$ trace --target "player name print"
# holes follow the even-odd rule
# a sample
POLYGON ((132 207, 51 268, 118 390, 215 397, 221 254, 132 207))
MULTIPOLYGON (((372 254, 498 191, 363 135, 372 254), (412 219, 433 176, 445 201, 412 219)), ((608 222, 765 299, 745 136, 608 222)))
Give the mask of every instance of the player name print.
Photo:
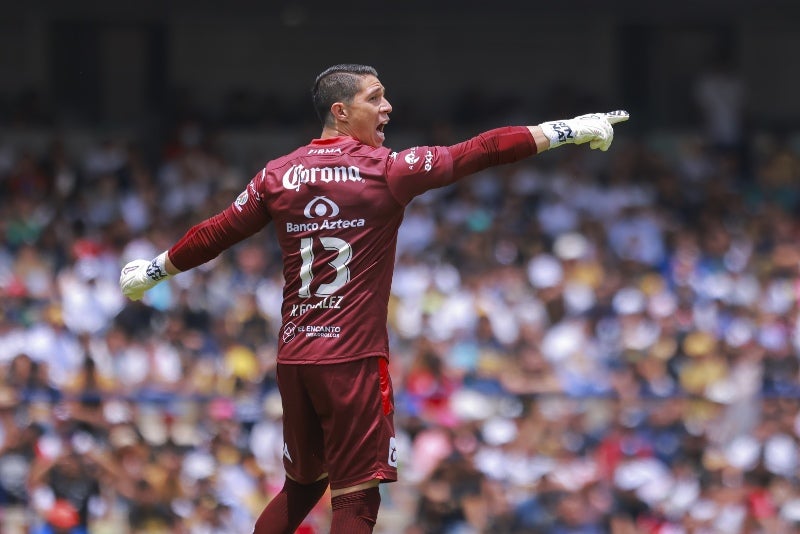
POLYGON ((342 309, 343 296, 331 296, 330 297, 326 297, 316 303, 300 304, 292 304, 291 317, 302 315, 311 310, 330 309, 342 309))
POLYGON ((299 191, 302 184, 315 184, 318 180, 323 183, 328 183, 363 182, 358 166, 312 167, 307 168, 301 164, 297 164, 290 167, 284 174, 282 178, 282 184, 285 189, 299 191))

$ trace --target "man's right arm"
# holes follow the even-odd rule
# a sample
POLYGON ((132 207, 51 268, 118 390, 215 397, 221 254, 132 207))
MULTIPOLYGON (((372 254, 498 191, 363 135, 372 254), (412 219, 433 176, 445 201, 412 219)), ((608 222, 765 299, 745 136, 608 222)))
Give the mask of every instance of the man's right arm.
POLYGON ((174 275, 205 263, 216 257, 225 250, 263 229, 272 220, 259 194, 248 192, 257 190, 257 180, 263 180, 263 172, 251 181, 245 191, 226 209, 194 226, 174 245, 151 260, 136 259, 126 264, 121 271, 119 283, 123 294, 132 300, 140 300, 146 291, 174 275))

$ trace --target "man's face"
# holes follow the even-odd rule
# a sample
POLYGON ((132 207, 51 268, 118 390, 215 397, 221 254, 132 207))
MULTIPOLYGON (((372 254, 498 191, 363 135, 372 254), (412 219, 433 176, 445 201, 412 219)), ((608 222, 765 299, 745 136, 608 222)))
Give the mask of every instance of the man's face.
POLYGON ((341 131, 357 139, 365 144, 376 147, 382 146, 385 136, 383 131, 385 126, 389 121, 388 115, 392 110, 391 104, 386 100, 384 88, 376 76, 367 75, 362 77, 361 88, 350 104, 344 104, 346 115, 343 121, 341 131))

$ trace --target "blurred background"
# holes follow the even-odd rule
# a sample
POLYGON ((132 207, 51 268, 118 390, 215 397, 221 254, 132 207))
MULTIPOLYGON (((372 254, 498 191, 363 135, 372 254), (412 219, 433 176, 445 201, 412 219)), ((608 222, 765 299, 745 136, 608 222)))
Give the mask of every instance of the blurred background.
MULTIPOLYGON (((129 4, 33 0, 4 7, 0 30, 0 533, 244 533, 283 482, 280 400, 273 381, 282 281, 278 254, 270 229, 130 303, 118 291, 119 268, 130 259, 154 257, 199 221, 227 207, 264 163, 320 134, 309 96, 315 75, 333 63, 356 62, 375 65, 394 108, 386 145, 398 150, 420 144, 452 144, 494 126, 531 124, 592 112, 626 108, 631 114, 607 154, 571 147, 487 171, 413 201, 401 230, 389 319, 402 481, 384 487, 377 532, 414 534, 529 533, 790 533, 800 529, 799 282, 800 77, 791 61, 800 55, 800 4, 794 1, 598 2, 363 2, 141 1, 129 4)), ((330 504, 326 496, 300 531, 326 533, 330 504)))

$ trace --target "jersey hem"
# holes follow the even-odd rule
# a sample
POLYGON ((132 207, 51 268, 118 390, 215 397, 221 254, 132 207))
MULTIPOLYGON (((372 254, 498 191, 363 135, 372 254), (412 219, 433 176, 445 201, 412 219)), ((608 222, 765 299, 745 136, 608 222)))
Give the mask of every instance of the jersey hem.
POLYGON ((370 352, 361 353, 354 355, 350 355, 342 357, 317 359, 289 359, 278 357, 276 362, 283 365, 325 365, 345 363, 373 357, 381 357, 388 360, 389 356, 388 352, 380 352, 368 351, 370 352))
POLYGON ((340 481, 330 481, 330 488, 333 490, 343 489, 374 480, 378 480, 381 483, 389 483, 396 482, 398 479, 397 473, 389 470, 381 469, 369 475, 358 477, 354 477, 340 481))

